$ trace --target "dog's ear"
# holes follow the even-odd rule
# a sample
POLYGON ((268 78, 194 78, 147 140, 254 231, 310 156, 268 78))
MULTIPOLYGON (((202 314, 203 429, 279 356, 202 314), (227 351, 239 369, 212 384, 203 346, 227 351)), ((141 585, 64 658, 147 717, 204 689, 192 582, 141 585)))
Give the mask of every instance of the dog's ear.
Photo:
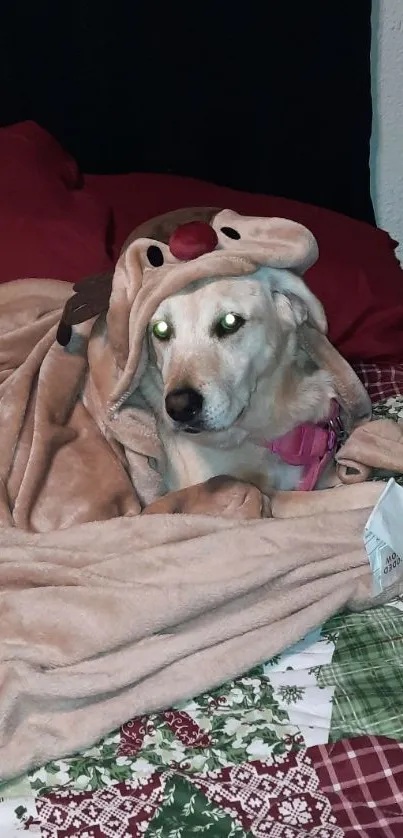
POLYGON ((306 322, 323 334, 327 334, 327 319, 322 305, 300 277, 290 271, 274 269, 269 269, 266 275, 266 280, 265 284, 272 296, 273 301, 280 319, 283 323, 291 327, 298 327, 306 322))

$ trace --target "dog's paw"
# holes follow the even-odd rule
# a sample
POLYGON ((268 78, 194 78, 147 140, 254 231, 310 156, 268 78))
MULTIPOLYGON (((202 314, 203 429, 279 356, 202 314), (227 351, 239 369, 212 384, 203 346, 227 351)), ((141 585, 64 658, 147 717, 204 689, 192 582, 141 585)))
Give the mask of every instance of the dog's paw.
POLYGON ((209 479, 205 482, 176 492, 172 492, 159 499, 144 510, 144 514, 179 514, 208 515, 236 519, 255 519, 271 517, 271 506, 270 499, 254 486, 227 476, 220 476, 209 479))

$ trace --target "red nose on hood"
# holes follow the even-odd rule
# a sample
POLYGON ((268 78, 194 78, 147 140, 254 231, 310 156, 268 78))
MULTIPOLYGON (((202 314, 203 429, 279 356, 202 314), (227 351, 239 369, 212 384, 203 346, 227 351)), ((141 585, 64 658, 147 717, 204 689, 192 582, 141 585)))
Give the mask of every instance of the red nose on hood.
POLYGON ((169 247, 171 252, 174 257, 180 260, 185 261, 194 259, 206 253, 213 251, 217 247, 218 239, 215 229, 205 222, 193 221, 184 224, 178 227, 171 236, 169 240, 169 247))

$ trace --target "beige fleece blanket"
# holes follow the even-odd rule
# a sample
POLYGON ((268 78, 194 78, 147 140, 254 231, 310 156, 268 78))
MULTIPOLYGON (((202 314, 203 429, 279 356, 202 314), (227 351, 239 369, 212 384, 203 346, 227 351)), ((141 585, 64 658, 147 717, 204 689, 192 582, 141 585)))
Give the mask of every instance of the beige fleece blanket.
MULTIPOLYGON (((214 686, 282 650, 343 607, 364 607, 371 602, 371 579, 362 540, 363 526, 382 488, 376 483, 363 483, 305 495, 299 492, 264 498, 257 489, 224 478, 162 498, 158 466, 160 453, 155 424, 146 407, 134 399, 136 371, 144 353, 139 334, 152 306, 140 277, 140 251, 159 244, 159 240, 139 239, 124 254, 125 265, 134 264, 137 292, 118 265, 107 318, 92 310, 90 320, 76 318, 65 347, 55 341, 57 327, 72 289, 55 281, 23 280, 0 288, 0 780, 86 746, 134 715, 160 709, 214 686)), ((403 471, 403 446, 400 426, 385 421, 362 424, 363 417, 339 455, 342 465, 354 463, 365 470, 375 465, 403 471)), ((312 241, 307 232, 277 221, 264 229, 276 264, 307 266, 312 241)), ((365 406, 366 400, 353 378, 353 397, 340 393, 341 403, 365 406)), ((234 258, 246 269, 246 258, 230 251, 223 255, 227 273, 234 258)), ((184 267, 172 261, 176 282, 183 283, 184 267)), ((196 272, 211 271, 211 252, 206 269, 198 260, 196 272)), ((311 354, 320 354, 316 340, 312 340, 311 354)), ((154 306, 159 284, 151 286, 154 306)), ((256 251, 262 263, 264 248, 256 251)))

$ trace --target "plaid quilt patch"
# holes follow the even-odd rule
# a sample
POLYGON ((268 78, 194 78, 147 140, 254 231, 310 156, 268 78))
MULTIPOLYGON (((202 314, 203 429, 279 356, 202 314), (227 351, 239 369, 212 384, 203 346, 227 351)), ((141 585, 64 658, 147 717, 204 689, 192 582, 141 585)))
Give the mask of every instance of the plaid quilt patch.
POLYGON ((332 719, 329 740, 333 741, 362 734, 386 735, 403 740, 403 715, 402 708, 403 682, 403 612, 393 607, 382 607, 361 613, 345 613, 334 618, 326 624, 324 631, 334 641, 335 649, 331 662, 321 667, 317 675, 318 683, 322 686, 334 686, 332 719))
POLYGON ((373 403, 374 403, 403 394, 403 363, 392 367, 390 365, 358 364, 355 367, 356 372, 367 390, 373 403))
POLYGON ((319 779, 321 791, 329 800, 338 825, 342 828, 345 838, 403 838, 403 745, 383 737, 379 738, 368 736, 357 739, 341 741, 332 745, 320 745, 308 750, 319 779))

